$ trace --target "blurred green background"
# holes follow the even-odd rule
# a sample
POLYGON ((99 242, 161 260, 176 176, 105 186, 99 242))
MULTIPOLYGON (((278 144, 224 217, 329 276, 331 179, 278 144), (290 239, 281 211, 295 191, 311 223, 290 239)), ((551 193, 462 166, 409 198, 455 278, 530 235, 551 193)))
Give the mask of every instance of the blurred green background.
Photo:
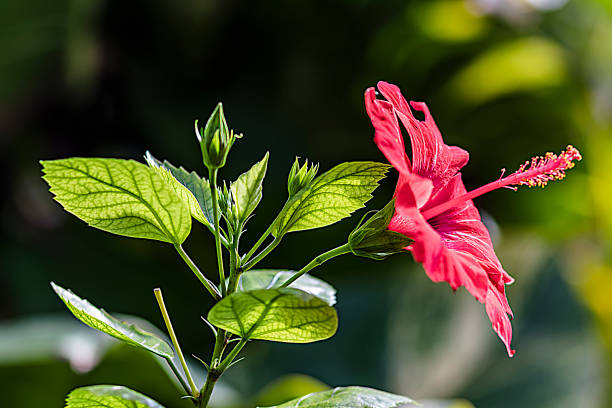
MULTIPOLYGON (((243 249, 254 243, 286 198, 286 176, 295 155, 319 162, 323 171, 344 160, 384 160, 372 141, 373 130, 363 108, 363 90, 382 79, 399 85, 408 99, 427 101, 448 144, 458 145, 470 151, 471 160, 463 172, 467 188, 474 188, 498 177, 502 168, 512 170, 532 156, 573 144, 581 149, 584 159, 565 179, 542 190, 497 191, 476 200, 489 226, 501 261, 516 281, 507 291, 516 316, 513 322, 516 356, 510 360, 491 328, 483 308, 462 289, 454 295, 446 284, 432 284, 407 254, 380 263, 347 256, 330 262, 313 273, 338 287, 339 332, 331 340, 310 345, 253 342, 246 349, 247 358, 226 374, 215 397, 215 405, 242 407, 276 403, 327 386, 359 384, 404 394, 427 402, 424 407, 446 406, 440 400, 463 398, 480 407, 612 407, 612 172, 612 0, 498 0, 438 1, 375 0, 217 1, 3 0, 0 4, 0 147, 2 168, 0 306, 0 403, 4 407, 61 407, 65 393, 82 384, 123 383, 171 407, 188 407, 160 364, 136 349, 121 346, 74 321, 47 283, 53 280, 108 310, 136 315, 163 326, 151 289, 161 286, 184 350, 208 360, 213 338, 199 317, 211 307, 210 299, 168 244, 117 237, 89 228, 56 205, 41 178, 38 160, 76 156, 98 156, 142 159, 144 150, 204 174, 193 130, 194 118, 206 119, 217 101, 223 101, 230 126, 246 135, 235 146, 223 177, 231 180, 270 150, 271 157, 262 202, 244 238, 243 249)), ((360 214, 326 229, 290 234, 261 267, 298 268, 322 251, 341 244, 360 214)), ((196 225, 185 246, 205 271, 214 271, 214 244, 209 232, 196 225)), ((380 208, 393 193, 395 175, 390 175, 368 207, 380 208)))

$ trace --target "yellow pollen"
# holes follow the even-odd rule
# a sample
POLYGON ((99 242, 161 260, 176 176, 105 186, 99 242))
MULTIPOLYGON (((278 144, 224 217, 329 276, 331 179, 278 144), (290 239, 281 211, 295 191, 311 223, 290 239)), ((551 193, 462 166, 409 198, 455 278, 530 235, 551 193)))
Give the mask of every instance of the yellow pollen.
POLYGON ((580 161, 582 158, 579 151, 571 145, 568 145, 566 149, 558 155, 548 152, 543 156, 536 156, 522 164, 517 171, 507 178, 512 180, 511 185, 525 185, 529 187, 545 187, 549 181, 558 180, 562 180, 566 176, 565 171, 574 167, 576 161, 580 161))

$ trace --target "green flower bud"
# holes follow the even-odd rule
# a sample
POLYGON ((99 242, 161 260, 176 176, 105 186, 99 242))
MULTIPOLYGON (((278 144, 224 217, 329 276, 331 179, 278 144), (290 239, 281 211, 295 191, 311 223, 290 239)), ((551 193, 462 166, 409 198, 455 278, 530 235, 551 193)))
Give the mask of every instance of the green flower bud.
POLYGON ((224 166, 229 151, 236 139, 242 137, 242 135, 237 135, 229 130, 224 114, 222 103, 219 103, 211 115, 203 129, 198 129, 198 121, 195 122, 195 132, 201 147, 204 164, 210 169, 216 169, 224 166))
POLYGON ((357 227, 349 234, 348 243, 351 250, 355 255, 378 260, 382 260, 393 254, 403 252, 405 248, 412 243, 411 239, 400 233, 387 229, 395 211, 394 200, 391 200, 383 209, 376 212, 366 221, 364 222, 369 213, 364 216, 357 227))
POLYGON ((315 165, 311 164, 309 169, 309 164, 307 158, 302 166, 299 165, 299 160, 300 159, 296 158, 293 164, 288 177, 288 189, 289 197, 291 197, 303 188, 310 184, 316 175, 318 171, 318 164, 315 165))

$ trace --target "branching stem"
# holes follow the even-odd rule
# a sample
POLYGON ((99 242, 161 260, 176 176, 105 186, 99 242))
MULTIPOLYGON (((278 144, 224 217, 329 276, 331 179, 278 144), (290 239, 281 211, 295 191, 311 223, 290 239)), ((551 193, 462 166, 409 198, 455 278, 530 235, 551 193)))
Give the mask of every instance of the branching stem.
POLYGON ((297 272, 280 286, 282 288, 287 287, 301 277, 301 276, 330 259, 343 254, 351 252, 350 248, 348 243, 317 256, 299 271, 297 272))
POLYGON ((221 299, 221 294, 217 288, 214 283, 207 279, 197 266, 191 259, 185 251, 181 245, 175 244, 174 246, 181 257, 213 297, 217 301, 221 299))

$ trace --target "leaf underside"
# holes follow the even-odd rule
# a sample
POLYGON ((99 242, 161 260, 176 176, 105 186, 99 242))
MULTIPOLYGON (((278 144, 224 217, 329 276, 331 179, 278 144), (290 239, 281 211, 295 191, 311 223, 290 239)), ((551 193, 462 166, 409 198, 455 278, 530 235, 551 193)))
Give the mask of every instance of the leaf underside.
POLYGON ((83 387, 74 390, 67 396, 65 408, 164 408, 163 406, 146 396, 123 386, 109 385, 97 385, 93 386, 83 387))
POLYGON ((370 388, 355 386, 339 387, 330 390, 318 392, 269 408, 397 408, 406 407, 410 405, 418 405, 410 398, 393 394, 370 388))
POLYGON ((236 292, 218 302, 210 311, 208 315, 208 321, 219 328, 226 330, 243 338, 293 343, 307 343, 326 339, 330 337, 336 332, 338 323, 336 311, 324 301, 308 293, 292 288, 262 289, 243 292, 236 292))
POLYGON ((189 207, 177 193, 175 188, 157 171, 141 163, 131 160, 95 158, 70 158, 57 160, 42 161, 44 177, 56 199, 66 210, 94 227, 109 232, 129 237, 153 239, 180 245, 190 233, 191 221, 189 207))
MULTIPOLYGON (((259 289, 272 289, 278 287, 295 274, 295 271, 285 270, 251 270, 241 275, 238 286, 238 291, 242 292, 259 289)), ((289 288, 298 289, 315 296, 325 301, 328 305, 333 306, 336 302, 336 289, 328 283, 320 279, 314 277, 308 274, 304 274, 294 282, 289 285, 289 288)))
POLYGON ((72 292, 57 285, 52 282, 51 284, 53 289, 74 315, 78 319, 89 326, 130 344, 147 350, 165 358, 172 358, 174 355, 172 348, 162 339, 129 323, 120 320, 112 316, 103 310, 96 307, 86 300, 79 297, 72 292))
POLYGON ((349 216, 353 212, 363 207, 368 200, 372 198, 372 193, 378 186, 378 182, 384 177, 390 166, 385 164, 373 162, 347 162, 336 166, 327 172, 317 177, 307 186, 290 199, 283 209, 275 225, 273 232, 274 236, 281 236, 289 232, 323 227, 334 223, 349 216))

